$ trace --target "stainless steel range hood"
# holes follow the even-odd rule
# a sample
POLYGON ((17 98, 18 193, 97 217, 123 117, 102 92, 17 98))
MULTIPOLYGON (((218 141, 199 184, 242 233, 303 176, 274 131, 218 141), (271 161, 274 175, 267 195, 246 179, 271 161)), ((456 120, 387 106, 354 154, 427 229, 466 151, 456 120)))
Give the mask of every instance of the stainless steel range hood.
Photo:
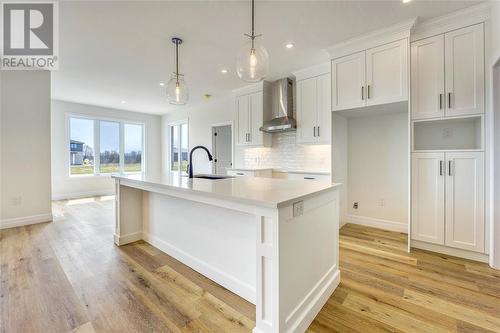
POLYGON ((294 80, 290 78, 283 78, 272 83, 272 111, 273 119, 265 123, 260 129, 261 131, 269 133, 275 133, 291 131, 295 131, 297 126, 293 114, 294 107, 293 103, 294 99, 293 93, 294 89, 294 80))

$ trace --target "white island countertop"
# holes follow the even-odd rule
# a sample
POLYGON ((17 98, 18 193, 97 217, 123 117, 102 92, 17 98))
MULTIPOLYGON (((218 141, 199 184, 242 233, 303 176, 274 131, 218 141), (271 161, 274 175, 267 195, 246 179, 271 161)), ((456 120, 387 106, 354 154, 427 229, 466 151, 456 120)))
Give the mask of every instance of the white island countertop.
POLYGON ((258 177, 252 178, 245 177, 221 179, 215 180, 196 178, 190 179, 186 177, 170 176, 146 176, 142 174, 134 175, 113 175, 113 177, 120 180, 124 183, 130 182, 131 184, 155 186, 162 188, 205 195, 223 199, 228 199, 243 203, 252 204, 265 207, 276 208, 294 201, 331 190, 341 185, 341 184, 327 182, 306 182, 298 180, 290 180, 258 177))

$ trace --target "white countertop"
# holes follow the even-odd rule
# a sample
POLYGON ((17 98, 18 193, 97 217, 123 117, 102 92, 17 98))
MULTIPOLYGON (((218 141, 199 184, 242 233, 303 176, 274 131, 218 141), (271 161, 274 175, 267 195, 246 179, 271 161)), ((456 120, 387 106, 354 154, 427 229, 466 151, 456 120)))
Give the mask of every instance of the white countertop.
POLYGON ((332 190, 341 185, 324 181, 306 182, 299 180, 291 180, 268 178, 254 177, 240 177, 216 180, 201 179, 199 178, 190 179, 186 177, 170 176, 161 176, 153 177, 140 174, 134 175, 113 175, 113 177, 127 183, 133 184, 155 186, 166 189, 205 195, 233 201, 267 207, 275 208, 282 205, 321 193, 332 190))
POLYGON ((277 172, 287 173, 304 174, 330 175, 332 173, 328 171, 303 170, 294 170, 275 168, 236 168, 232 167, 234 168, 227 168, 227 170, 242 171, 254 171, 271 170, 277 172))

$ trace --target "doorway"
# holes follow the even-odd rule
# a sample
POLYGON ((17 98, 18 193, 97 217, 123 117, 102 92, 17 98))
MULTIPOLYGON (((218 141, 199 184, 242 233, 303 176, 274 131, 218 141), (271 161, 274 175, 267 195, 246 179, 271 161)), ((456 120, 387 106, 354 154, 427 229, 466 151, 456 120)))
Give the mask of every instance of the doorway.
POLYGON ((212 125, 212 151, 214 159, 212 165, 212 174, 223 175, 227 174, 227 169, 232 167, 232 124, 225 124, 221 125, 212 125))

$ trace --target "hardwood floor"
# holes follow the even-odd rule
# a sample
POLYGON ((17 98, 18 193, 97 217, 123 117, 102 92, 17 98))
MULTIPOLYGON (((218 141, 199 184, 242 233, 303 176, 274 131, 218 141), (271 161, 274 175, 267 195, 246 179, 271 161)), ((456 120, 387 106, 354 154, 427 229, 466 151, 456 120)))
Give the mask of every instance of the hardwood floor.
MULTIPOLYGON (((114 204, 113 197, 103 197, 58 202, 54 203, 55 222, 0 231, 0 332, 159 332, 250 332, 254 325, 254 306, 146 243, 140 242, 118 248, 112 243, 114 204)), ((341 231, 341 283, 310 327, 310 332, 500 332, 500 273, 483 264, 418 250, 406 254, 406 235, 354 225, 345 225, 341 231)))

